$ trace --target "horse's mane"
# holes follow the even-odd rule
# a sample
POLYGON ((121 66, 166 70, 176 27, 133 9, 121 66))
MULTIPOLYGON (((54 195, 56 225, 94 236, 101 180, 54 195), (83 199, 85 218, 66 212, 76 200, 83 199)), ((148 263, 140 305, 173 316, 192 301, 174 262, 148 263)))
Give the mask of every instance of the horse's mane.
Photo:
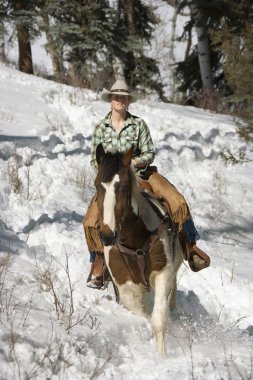
POLYGON ((137 185, 137 175, 132 167, 130 167, 130 174, 132 190, 132 198, 136 199, 137 203, 138 202, 139 194, 139 189, 137 185))

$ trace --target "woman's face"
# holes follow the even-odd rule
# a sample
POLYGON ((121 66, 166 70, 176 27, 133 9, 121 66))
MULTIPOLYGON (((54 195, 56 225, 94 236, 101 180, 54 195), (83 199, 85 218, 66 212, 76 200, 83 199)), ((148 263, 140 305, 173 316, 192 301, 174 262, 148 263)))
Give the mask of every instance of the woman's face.
POLYGON ((112 95, 111 98, 111 103, 112 109, 116 110, 117 111, 123 111, 127 110, 130 102, 129 97, 124 95, 112 95))

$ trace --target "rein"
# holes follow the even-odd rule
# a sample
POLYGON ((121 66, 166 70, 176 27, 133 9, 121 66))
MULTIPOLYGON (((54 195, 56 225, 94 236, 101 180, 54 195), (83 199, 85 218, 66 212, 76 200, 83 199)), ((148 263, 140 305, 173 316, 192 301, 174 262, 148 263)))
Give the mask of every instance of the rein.
POLYGON ((148 240, 146 245, 148 245, 147 248, 143 249, 144 248, 139 248, 136 250, 130 248, 122 244, 121 242, 117 241, 116 245, 115 243, 115 248, 120 252, 127 255, 136 257, 139 270, 140 270, 141 278, 145 288, 149 292, 150 288, 148 281, 146 280, 145 273, 146 262, 145 261, 145 257, 149 249, 149 242, 148 240))

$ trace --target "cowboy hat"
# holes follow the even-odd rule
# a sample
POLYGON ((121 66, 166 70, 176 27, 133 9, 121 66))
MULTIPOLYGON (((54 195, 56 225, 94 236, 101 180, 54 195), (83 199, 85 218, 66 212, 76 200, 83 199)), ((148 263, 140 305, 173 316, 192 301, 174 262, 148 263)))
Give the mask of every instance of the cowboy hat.
POLYGON ((102 100, 109 102, 111 101, 110 97, 112 96, 110 95, 121 95, 128 96, 130 100, 130 103, 132 103, 136 101, 137 99, 137 94, 133 92, 130 92, 130 90, 128 86, 124 80, 117 80, 112 86, 109 92, 106 88, 104 88, 101 95, 102 100))

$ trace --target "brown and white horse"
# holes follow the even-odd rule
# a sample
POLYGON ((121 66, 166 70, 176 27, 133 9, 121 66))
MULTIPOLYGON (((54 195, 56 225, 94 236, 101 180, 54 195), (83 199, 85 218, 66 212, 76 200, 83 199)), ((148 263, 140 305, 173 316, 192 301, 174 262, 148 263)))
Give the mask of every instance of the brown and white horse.
POLYGON ((167 330, 168 305, 172 302, 173 294, 176 288, 176 274, 183 260, 183 252, 178 238, 169 229, 167 224, 162 224, 159 228, 159 235, 157 231, 150 233, 142 219, 140 209, 143 205, 143 199, 140 204, 141 192, 137 185, 136 176, 131 168, 132 150, 122 154, 118 153, 114 154, 104 152, 102 144, 97 147, 96 155, 98 164, 98 171, 95 183, 97 194, 97 200, 99 212, 100 237, 104 245, 105 262, 118 292, 121 304, 137 315, 145 315, 146 310, 145 303, 146 287, 148 283, 154 293, 154 303, 151 320, 157 350, 161 355, 165 355, 165 338, 167 330))

